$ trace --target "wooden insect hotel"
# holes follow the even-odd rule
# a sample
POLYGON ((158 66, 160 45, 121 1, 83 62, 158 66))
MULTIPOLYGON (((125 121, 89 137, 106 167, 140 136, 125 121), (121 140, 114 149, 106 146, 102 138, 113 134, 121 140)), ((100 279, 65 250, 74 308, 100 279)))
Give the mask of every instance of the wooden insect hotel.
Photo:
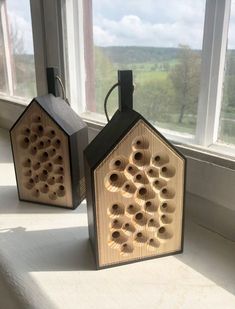
POLYGON ((83 158, 83 150, 87 146, 88 142, 87 126, 82 120, 69 106, 65 101, 51 94, 45 96, 34 98, 10 130, 10 134, 18 189, 19 199, 22 200, 63 207, 72 209, 76 208, 85 197, 85 184, 83 158))
POLYGON ((185 158, 149 123, 138 113, 132 109, 133 89, 131 71, 119 71, 119 109, 110 121, 85 150, 85 168, 88 210, 89 232, 91 242, 95 253, 97 268, 101 268, 182 252, 184 191, 185 179, 185 158))

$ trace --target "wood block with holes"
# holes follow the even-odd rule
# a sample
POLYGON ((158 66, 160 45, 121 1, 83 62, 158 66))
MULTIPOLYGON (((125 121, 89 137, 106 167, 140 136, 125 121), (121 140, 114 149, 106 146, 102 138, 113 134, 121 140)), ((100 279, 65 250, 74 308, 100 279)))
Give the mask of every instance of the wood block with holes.
POLYGON ((88 139, 87 126, 83 121, 69 106, 65 101, 50 94, 45 96, 34 98, 10 130, 10 134, 18 189, 19 199, 26 201, 34 202, 73 209, 76 208, 85 197, 85 186, 83 156, 83 152, 88 143, 88 139))
POLYGON ((89 230, 90 237, 96 258, 97 268, 103 268, 176 253, 182 252, 183 217, 185 174, 185 158, 143 117, 132 109, 132 76, 129 71, 120 71, 119 77, 119 109, 111 120, 85 150, 85 168, 87 195, 89 230), (125 87, 127 93, 122 91, 125 87))

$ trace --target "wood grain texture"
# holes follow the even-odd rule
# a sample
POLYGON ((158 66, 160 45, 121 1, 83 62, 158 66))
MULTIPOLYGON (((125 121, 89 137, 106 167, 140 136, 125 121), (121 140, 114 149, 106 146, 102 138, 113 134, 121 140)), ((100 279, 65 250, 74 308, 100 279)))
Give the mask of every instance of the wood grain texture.
POLYGON ((11 136, 19 194, 20 199, 35 202, 72 208, 72 194, 68 137, 61 129, 42 109, 35 101, 21 118, 11 132, 11 136))
POLYGON ((94 174, 97 223, 98 250, 100 267, 176 252, 181 249, 182 237, 183 200, 184 192, 184 160, 153 130, 143 121, 143 120, 139 120, 100 165, 95 169, 94 174))

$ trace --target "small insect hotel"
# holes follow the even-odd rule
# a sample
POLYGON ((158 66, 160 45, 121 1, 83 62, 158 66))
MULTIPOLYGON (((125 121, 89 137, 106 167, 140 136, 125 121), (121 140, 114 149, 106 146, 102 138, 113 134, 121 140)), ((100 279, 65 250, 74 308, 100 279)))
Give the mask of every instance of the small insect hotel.
POLYGON ((34 202, 75 209, 85 197, 85 185, 83 161, 83 150, 88 145, 87 127, 80 117, 73 111, 65 101, 51 94, 44 96, 35 98, 29 105, 13 126, 10 131, 19 198, 21 200, 34 202))
POLYGON ((183 214, 185 175, 185 159, 154 127, 132 108, 133 87, 131 71, 119 71, 119 109, 104 128, 85 150, 85 161, 89 230, 90 238, 96 257, 97 269, 115 265, 182 252, 182 245, 183 214))

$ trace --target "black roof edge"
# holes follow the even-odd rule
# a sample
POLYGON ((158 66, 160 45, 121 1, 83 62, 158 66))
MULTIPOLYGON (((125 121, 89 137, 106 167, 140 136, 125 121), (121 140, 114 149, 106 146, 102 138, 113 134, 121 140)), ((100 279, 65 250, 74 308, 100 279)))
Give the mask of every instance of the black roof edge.
MULTIPOLYGON (((24 115, 31 106, 32 104, 36 102, 45 113, 49 116, 52 121, 56 123, 61 130, 67 135, 69 136, 75 133, 75 131, 73 132, 68 132, 56 119, 52 118, 52 117, 44 107, 42 103, 41 105, 41 99, 43 99, 45 97, 52 99, 61 99, 62 102, 67 105, 67 104, 62 98, 58 97, 56 97, 52 94, 46 94, 48 95, 40 96, 33 98, 29 104, 22 113, 13 125, 9 130, 9 132, 11 132, 24 115)), ((72 112, 75 113, 78 118, 78 122, 79 120, 82 124, 83 122, 83 127, 81 129, 86 127, 87 126, 85 122, 71 109, 72 112)))
POLYGON ((87 159, 92 163, 88 154, 97 150, 91 148, 100 147, 102 148, 102 144, 99 146, 99 143, 101 143, 105 137, 107 133, 108 135, 111 127, 116 125, 116 123, 113 123, 112 120, 116 121, 118 119, 123 115, 127 113, 132 115, 132 120, 130 116, 130 121, 125 124, 127 125, 118 132, 116 137, 114 136, 111 140, 111 144, 106 147, 103 147, 104 151, 102 155, 99 156, 102 158, 97 158, 97 161, 93 164, 91 164, 92 169, 95 169, 107 156, 116 144, 118 144, 131 128, 140 120, 144 121, 153 131, 155 133, 177 154, 180 158, 186 161, 186 157, 170 142, 149 122, 140 114, 133 110, 122 112, 118 110, 110 121, 98 134, 94 139, 87 147, 84 151, 84 154, 87 156, 88 155, 87 159))

